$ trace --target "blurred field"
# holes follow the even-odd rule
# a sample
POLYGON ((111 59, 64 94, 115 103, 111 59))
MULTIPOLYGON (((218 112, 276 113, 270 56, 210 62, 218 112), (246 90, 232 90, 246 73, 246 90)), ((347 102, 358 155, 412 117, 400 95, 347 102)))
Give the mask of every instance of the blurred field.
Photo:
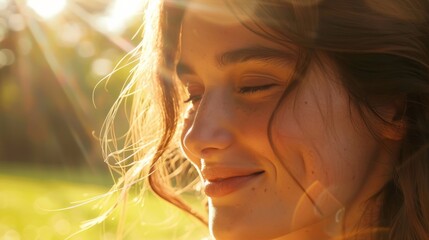
MULTIPOLYGON (((80 230, 79 225, 84 221, 99 216, 99 211, 92 202, 75 208, 63 209, 73 206, 73 202, 81 201, 107 192, 112 181, 107 174, 91 172, 85 169, 26 167, 11 165, 0 165, 0 240, 50 240, 65 239, 80 230)), ((205 228, 200 223, 153 196, 149 195, 145 202, 144 206, 136 203, 129 205, 125 240, 144 239, 203 239, 207 233, 205 228)), ((115 233, 117 224, 117 217, 111 217, 104 223, 69 238, 73 240, 106 240, 115 239, 115 233)))

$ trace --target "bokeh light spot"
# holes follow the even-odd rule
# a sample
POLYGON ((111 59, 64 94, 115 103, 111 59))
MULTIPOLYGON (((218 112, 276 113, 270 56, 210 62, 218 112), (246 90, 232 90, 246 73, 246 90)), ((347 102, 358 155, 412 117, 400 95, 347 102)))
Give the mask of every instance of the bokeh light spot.
POLYGON ((103 238, 101 239, 106 240, 115 240, 116 238, 116 234, 115 234, 111 232, 107 232, 103 234, 103 238))
POLYGON ((82 41, 84 42, 80 42, 78 46, 77 51, 79 55, 80 56, 84 58, 88 58, 94 56, 96 52, 95 49, 94 44, 90 41, 82 41))
POLYGON ((0 0, 0 10, 4 10, 8 7, 9 1, 10 0, 0 0))
POLYGON ((21 238, 20 234, 15 230, 13 229, 9 229, 2 237, 1 239, 4 240, 20 240, 21 238))
POLYGON ((45 19, 48 19, 53 17, 63 11, 66 6, 67 1, 65 0, 54 0, 56 1, 48 0, 27 0, 27 5, 31 8, 40 16, 45 19))
POLYGON ((10 29, 17 32, 25 29, 25 21, 21 14, 11 14, 8 19, 8 24, 10 29))
POLYGON ((113 69, 112 63, 110 59, 104 58, 97 58, 92 64, 92 72, 98 76, 105 76, 110 73, 113 69))
POLYGON ((71 225, 69 221, 65 219, 61 218, 63 219, 56 220, 53 227, 56 232, 61 235, 66 235, 70 234, 71 230, 71 225))
POLYGON ((75 47, 77 44, 81 39, 83 35, 83 31, 80 25, 76 23, 66 23, 68 24, 63 24, 62 29, 63 30, 59 33, 59 37, 62 44, 67 47, 75 47))
POLYGON ((0 0, 0 10, 4 10, 8 7, 10 0, 0 0))
POLYGON ((5 66, 12 65, 15 61, 15 55, 11 50, 7 49, 1 49, 0 52, 0 68, 5 66))

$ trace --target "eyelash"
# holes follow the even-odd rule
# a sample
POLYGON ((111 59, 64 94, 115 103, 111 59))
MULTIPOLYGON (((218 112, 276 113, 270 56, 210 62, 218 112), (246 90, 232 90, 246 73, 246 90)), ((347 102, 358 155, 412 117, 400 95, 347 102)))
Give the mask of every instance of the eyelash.
POLYGON ((189 97, 188 99, 184 101, 184 103, 195 102, 201 100, 202 96, 201 95, 198 95, 194 96, 189 96, 189 97))
POLYGON ((277 84, 269 84, 265 85, 257 86, 243 87, 239 89, 239 93, 245 94, 249 94, 261 91, 267 90, 275 86, 277 84))
MULTIPOLYGON (((277 84, 266 84, 268 85, 255 86, 243 87, 239 89, 239 93, 244 94, 250 94, 261 91, 267 90, 275 86, 277 84)), ((190 95, 189 98, 184 101, 184 103, 195 102, 201 100, 202 96, 200 95, 196 95, 194 96, 190 95)))

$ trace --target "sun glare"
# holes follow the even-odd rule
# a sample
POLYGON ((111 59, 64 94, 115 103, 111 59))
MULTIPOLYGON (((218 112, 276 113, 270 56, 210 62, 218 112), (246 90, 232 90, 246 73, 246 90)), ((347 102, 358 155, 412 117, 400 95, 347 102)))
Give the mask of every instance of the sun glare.
POLYGON ((48 19, 53 17, 60 13, 65 8, 67 1, 68 0, 27 0, 27 5, 31 8, 39 15, 44 19, 48 19))
POLYGON ((110 32, 115 33, 121 33, 124 29, 129 21, 138 14, 142 12, 142 9, 144 5, 144 1, 138 0, 114 0, 107 10, 105 16, 102 17, 100 23, 103 28, 110 32))

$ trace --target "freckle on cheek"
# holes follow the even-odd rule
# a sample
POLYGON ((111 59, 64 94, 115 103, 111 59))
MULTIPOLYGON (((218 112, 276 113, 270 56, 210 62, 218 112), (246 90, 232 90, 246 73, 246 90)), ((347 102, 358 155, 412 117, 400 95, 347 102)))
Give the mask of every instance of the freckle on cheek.
POLYGON ((254 191, 255 191, 255 187, 252 187, 251 190, 254 191))

